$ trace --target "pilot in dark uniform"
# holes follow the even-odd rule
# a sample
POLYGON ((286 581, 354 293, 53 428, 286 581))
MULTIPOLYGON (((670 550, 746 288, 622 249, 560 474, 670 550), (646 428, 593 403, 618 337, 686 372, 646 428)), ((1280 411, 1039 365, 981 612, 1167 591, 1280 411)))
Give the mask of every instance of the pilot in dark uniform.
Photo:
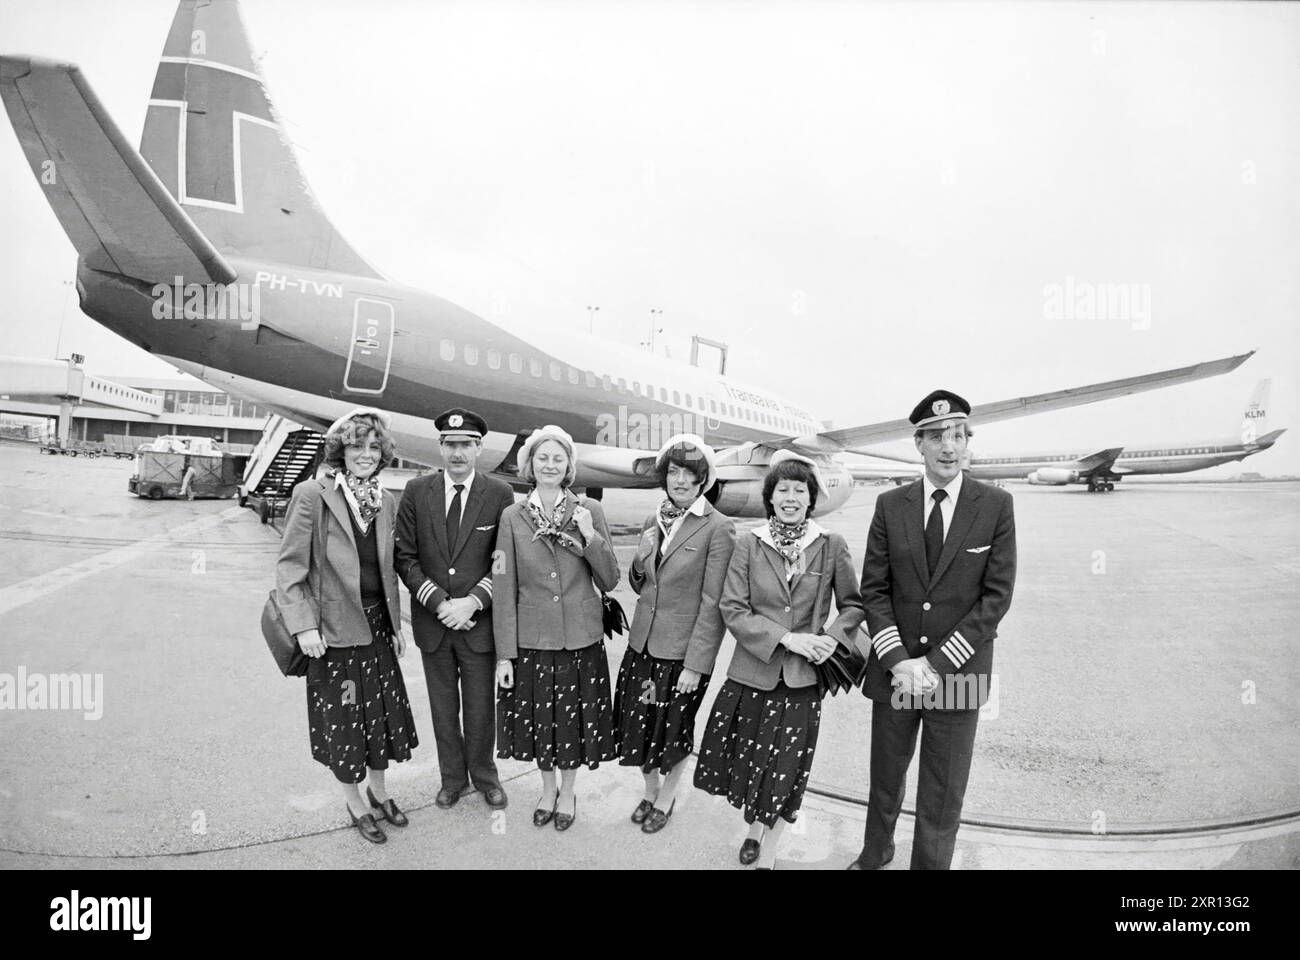
POLYGON ((892 861, 894 828, 903 803, 906 777, 919 733, 921 744, 911 869, 947 869, 951 865, 970 768, 979 710, 989 695, 996 628, 1010 606, 1015 577, 1016 553, 1012 496, 1005 491, 961 474, 969 436, 969 404, 953 393, 939 389, 925 398, 911 413, 915 443, 925 460, 925 476, 913 484, 884 493, 877 500, 868 540, 860 588, 872 647, 863 692, 873 701, 869 801, 863 850, 849 869, 876 869, 892 861))
POLYGON ((422 654, 442 782, 435 803, 443 810, 454 805, 471 782, 493 809, 508 805, 493 757, 495 730, 495 657, 491 608, 493 555, 501 513, 515 501, 509 485, 473 469, 488 427, 482 416, 457 407, 435 418, 445 469, 407 482, 396 520, 395 567, 410 591, 413 634, 422 654))

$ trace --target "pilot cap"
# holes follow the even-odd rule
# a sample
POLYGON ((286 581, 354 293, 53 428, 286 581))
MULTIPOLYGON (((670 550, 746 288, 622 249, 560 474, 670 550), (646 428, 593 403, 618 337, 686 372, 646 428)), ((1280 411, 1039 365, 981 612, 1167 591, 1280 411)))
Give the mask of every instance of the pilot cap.
POLYGON ((917 405, 908 418, 917 430, 934 427, 944 424, 967 421, 971 408, 968 402, 956 394, 949 391, 940 389, 932 392, 917 405))
POLYGON ((488 430, 486 421, 476 413, 462 408, 451 408, 435 418, 435 426, 439 432, 440 440, 482 440, 488 430))

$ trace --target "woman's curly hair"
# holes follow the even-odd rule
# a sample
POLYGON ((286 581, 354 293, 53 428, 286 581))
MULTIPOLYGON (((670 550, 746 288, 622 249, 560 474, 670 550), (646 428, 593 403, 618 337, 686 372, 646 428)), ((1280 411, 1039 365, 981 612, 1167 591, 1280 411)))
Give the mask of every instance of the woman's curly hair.
POLYGON ((365 442, 372 433, 379 442, 381 451, 380 464, 373 473, 377 474, 393 461, 396 449, 395 444, 388 432, 374 414, 362 413, 348 419, 335 430, 326 435, 324 443, 324 463, 337 470, 345 469, 344 449, 351 444, 365 442))

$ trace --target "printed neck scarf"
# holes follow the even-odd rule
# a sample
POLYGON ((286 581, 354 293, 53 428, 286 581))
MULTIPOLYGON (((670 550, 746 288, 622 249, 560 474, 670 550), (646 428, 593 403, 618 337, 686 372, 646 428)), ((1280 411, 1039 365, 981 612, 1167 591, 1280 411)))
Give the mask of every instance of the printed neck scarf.
POLYGON ((375 474, 371 474, 368 478, 362 479, 345 470, 343 476, 356 508, 354 514, 363 532, 367 532, 371 523, 382 507, 383 498, 382 489, 375 474))
POLYGON ((670 497, 665 497, 659 508, 658 515, 659 524, 665 536, 676 521, 688 512, 688 508, 678 507, 670 497))
POLYGON ((800 542, 807 532, 809 522, 807 517, 798 523, 793 525, 786 524, 778 520, 775 515, 769 518, 769 529, 776 549, 789 565, 797 564, 802 553, 803 549, 800 542))
POLYGON ((565 516, 567 498, 561 493, 550 516, 530 498, 525 502, 537 529, 532 538, 533 542, 544 536, 552 539, 555 544, 562 546, 579 555, 583 553, 583 544, 572 535, 564 531, 571 523, 573 518, 565 516))

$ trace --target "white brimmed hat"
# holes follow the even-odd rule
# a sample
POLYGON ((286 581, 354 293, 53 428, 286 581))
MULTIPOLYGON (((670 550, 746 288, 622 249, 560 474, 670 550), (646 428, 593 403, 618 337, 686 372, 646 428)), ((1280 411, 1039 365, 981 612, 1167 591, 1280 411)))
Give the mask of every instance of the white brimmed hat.
POLYGON ((358 416, 367 414, 375 417, 386 432, 391 429, 391 416, 388 412, 372 407, 357 407, 347 412, 332 423, 325 433, 326 436, 335 433, 348 421, 358 416))
POLYGON ((533 453, 538 445, 546 440, 554 440, 564 448, 568 456, 569 464, 563 484, 567 486, 573 482, 576 476, 576 467, 577 461, 574 441, 569 433, 556 425, 546 425, 538 429, 535 429, 521 447, 517 455, 517 467, 520 476, 534 483, 536 478, 531 474, 530 464, 533 453))
POLYGON ((717 477, 716 460, 714 451, 699 435, 691 433, 683 433, 672 436, 665 442, 656 455, 655 464, 656 469, 662 469, 665 458, 676 448, 690 448, 698 452, 706 468, 705 477, 699 494, 707 493, 714 485, 717 477))
POLYGON ((769 471, 780 463, 789 460, 799 461, 810 466, 820 495, 825 496, 827 489, 823 476, 816 462, 809 458, 787 449, 783 449, 775 452, 772 456, 769 463, 769 471))

